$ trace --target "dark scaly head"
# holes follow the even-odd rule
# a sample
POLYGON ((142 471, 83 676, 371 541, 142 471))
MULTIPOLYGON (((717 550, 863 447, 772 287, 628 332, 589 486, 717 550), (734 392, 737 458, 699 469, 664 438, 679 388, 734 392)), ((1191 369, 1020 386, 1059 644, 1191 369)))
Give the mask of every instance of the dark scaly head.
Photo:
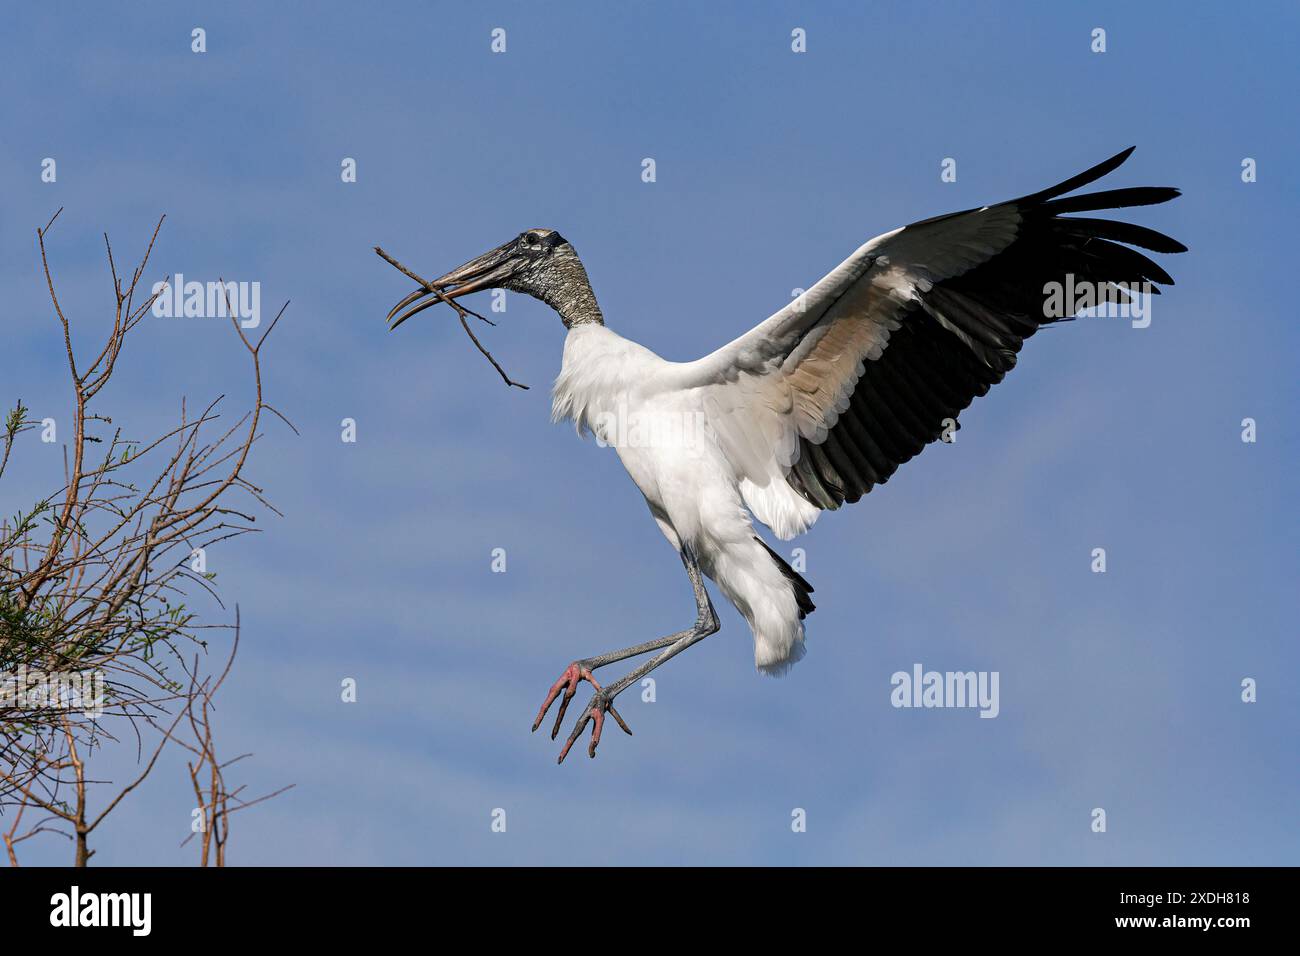
MULTIPOLYGON (((540 228, 527 230, 508 242, 477 257, 431 282, 449 300, 480 290, 499 288, 524 293, 542 301, 557 312, 567 328, 586 323, 603 324, 603 319, 584 268, 571 244, 553 229, 540 228)), ((434 293, 421 288, 398 303, 389 314, 390 331, 412 316, 441 301, 434 293)))

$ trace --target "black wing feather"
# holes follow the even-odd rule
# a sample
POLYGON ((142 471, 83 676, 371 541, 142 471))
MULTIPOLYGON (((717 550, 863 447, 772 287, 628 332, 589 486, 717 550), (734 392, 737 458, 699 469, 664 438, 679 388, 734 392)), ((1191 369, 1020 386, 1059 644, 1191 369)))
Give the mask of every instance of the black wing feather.
MULTIPOLYGON (((1085 282, 1120 285, 1112 301, 1127 301, 1122 288, 1146 284, 1149 292, 1160 293, 1152 283, 1174 284, 1173 278, 1160 266, 1130 245, 1161 253, 1186 252, 1184 244, 1145 226, 1097 218, 1065 218, 1064 214, 1156 204, 1178 197, 1179 190, 1167 187, 1132 187, 1059 198, 1106 175, 1126 161, 1133 147, 1057 185, 1006 204, 1016 206, 1022 219, 1015 239, 1001 252, 959 276, 934 284, 920 305, 912 304, 878 358, 867 361, 849 402, 822 444, 801 439, 800 455, 787 478, 792 487, 818 508, 831 509, 859 499, 942 434, 959 413, 1013 369, 1023 342, 1041 327, 1071 316, 1049 317, 1044 314, 1044 288, 1048 283, 1085 282), (945 327, 939 316, 962 334, 945 327)), ((955 213, 923 221, 930 224, 965 213, 955 213)))

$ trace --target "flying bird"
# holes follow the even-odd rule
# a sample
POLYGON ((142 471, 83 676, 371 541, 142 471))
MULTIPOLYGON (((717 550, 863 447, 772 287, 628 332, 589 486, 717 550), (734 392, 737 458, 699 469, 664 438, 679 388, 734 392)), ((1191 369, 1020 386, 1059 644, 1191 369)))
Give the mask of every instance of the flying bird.
POLYGON ((1055 186, 1014 200, 927 219, 872 238, 799 297, 730 343, 693 362, 670 362, 608 328, 574 246, 553 229, 531 229, 417 289, 389 312, 390 329, 435 304, 491 288, 529 294, 557 311, 567 331, 560 373, 554 384, 552 416, 612 444, 669 544, 679 553, 698 611, 692 625, 665 637, 571 662, 550 689, 532 727, 535 732, 558 697, 560 703, 551 736, 554 740, 582 680, 594 691, 558 756, 561 763, 589 722, 593 726, 587 753, 594 758, 607 712, 630 734, 613 701, 624 689, 721 627, 703 580, 709 578, 750 624, 758 670, 779 675, 805 655, 805 619, 814 609, 812 585, 754 531, 755 518, 783 541, 807 531, 822 513, 857 501, 934 440, 949 436, 961 411, 1013 369, 1024 341, 1044 325, 1071 318, 1091 304, 1125 303, 1174 280, 1135 246, 1163 254, 1187 251, 1182 244, 1143 225, 1071 214, 1163 203, 1180 195, 1173 187, 1134 187, 1065 196, 1117 169, 1133 147, 1055 186), (654 653, 628 674, 603 686, 593 673, 610 663, 654 653), (1093 289, 1090 300, 1049 306, 1049 288, 1093 289))

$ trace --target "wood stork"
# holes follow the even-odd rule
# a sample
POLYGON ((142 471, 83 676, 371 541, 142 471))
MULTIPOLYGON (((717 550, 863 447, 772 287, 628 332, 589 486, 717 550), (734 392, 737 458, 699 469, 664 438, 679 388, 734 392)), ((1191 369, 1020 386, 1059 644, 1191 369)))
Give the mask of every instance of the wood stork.
POLYGON ((1114 170, 1130 156, 1131 148, 1055 186, 1011 201, 927 219, 869 240, 800 297, 727 345, 694 362, 670 362, 608 328, 575 248, 553 229, 531 229, 416 290, 388 313, 392 329, 437 302, 498 287, 531 295, 555 309, 567 330, 562 366, 553 390, 553 421, 572 420, 581 434, 594 433, 613 446, 667 540, 681 555, 698 613, 691 626, 662 638, 572 662, 550 689, 533 725, 534 732, 559 697, 553 740, 581 680, 595 689, 558 756, 560 763, 590 721, 589 756, 595 756, 607 712, 631 734, 612 702, 623 690, 720 627, 702 578, 709 577, 745 618, 753 633, 756 667, 779 675, 805 654, 804 618, 814 610, 811 585, 754 532, 753 517, 783 540, 807 531, 822 512, 855 502, 946 431, 975 397, 983 395, 1014 366, 1023 342, 1044 324, 1075 316, 1078 305, 1054 311, 1046 306, 1051 283, 1096 289, 1096 302, 1126 303, 1137 290, 1156 292, 1171 276, 1131 245, 1166 254, 1186 251, 1181 243, 1141 225, 1065 214, 1161 203, 1180 195, 1168 187, 1124 188, 1060 198, 1114 170), (622 678, 602 686, 592 673, 603 665, 659 651, 622 678))

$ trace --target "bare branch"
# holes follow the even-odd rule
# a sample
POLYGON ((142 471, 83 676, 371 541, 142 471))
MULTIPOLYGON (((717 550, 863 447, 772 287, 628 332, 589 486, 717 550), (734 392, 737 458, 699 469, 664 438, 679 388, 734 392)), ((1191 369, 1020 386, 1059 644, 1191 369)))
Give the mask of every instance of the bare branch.
MULTIPOLYGON (((265 407, 292 429, 286 417, 263 402, 261 350, 285 311, 283 307, 255 345, 234 325, 250 357, 255 401, 231 427, 217 426, 219 398, 193 417, 182 399, 179 425, 148 441, 134 440, 95 407, 96 396, 113 375, 123 348, 152 306, 157 294, 133 304, 165 217, 159 218, 140 262, 124 277, 107 234, 103 237, 113 295, 111 327, 103 347, 83 371, 72 345, 71 322, 57 292, 46 239, 59 213, 37 232, 41 267, 60 328, 73 390, 72 437, 64 449, 64 486, 26 511, 0 521, 0 691, 26 680, 23 694, 0 694, 0 814, 13 811, 2 836, 10 865, 19 865, 17 847, 37 836, 59 835, 72 841, 78 867, 91 860, 90 836, 150 777, 169 742, 199 756, 212 775, 209 790, 219 833, 214 843, 217 863, 224 863, 229 813, 253 804, 224 786, 208 716, 212 696, 231 669, 234 649, 216 680, 201 673, 207 630, 233 629, 237 648, 239 624, 201 624, 186 595, 195 588, 221 602, 212 578, 195 557, 228 539, 252 532, 259 507, 278 514, 245 471, 265 407), (124 726, 134 735, 139 772, 116 791, 90 771, 102 748, 129 738, 124 726), (203 733, 193 741, 176 732, 181 725, 203 733), (90 443, 102 448, 88 457, 90 443), (254 507, 236 499, 247 494, 254 507)), ((20 401, 0 428, 0 477, 23 433, 34 427, 20 401)))

